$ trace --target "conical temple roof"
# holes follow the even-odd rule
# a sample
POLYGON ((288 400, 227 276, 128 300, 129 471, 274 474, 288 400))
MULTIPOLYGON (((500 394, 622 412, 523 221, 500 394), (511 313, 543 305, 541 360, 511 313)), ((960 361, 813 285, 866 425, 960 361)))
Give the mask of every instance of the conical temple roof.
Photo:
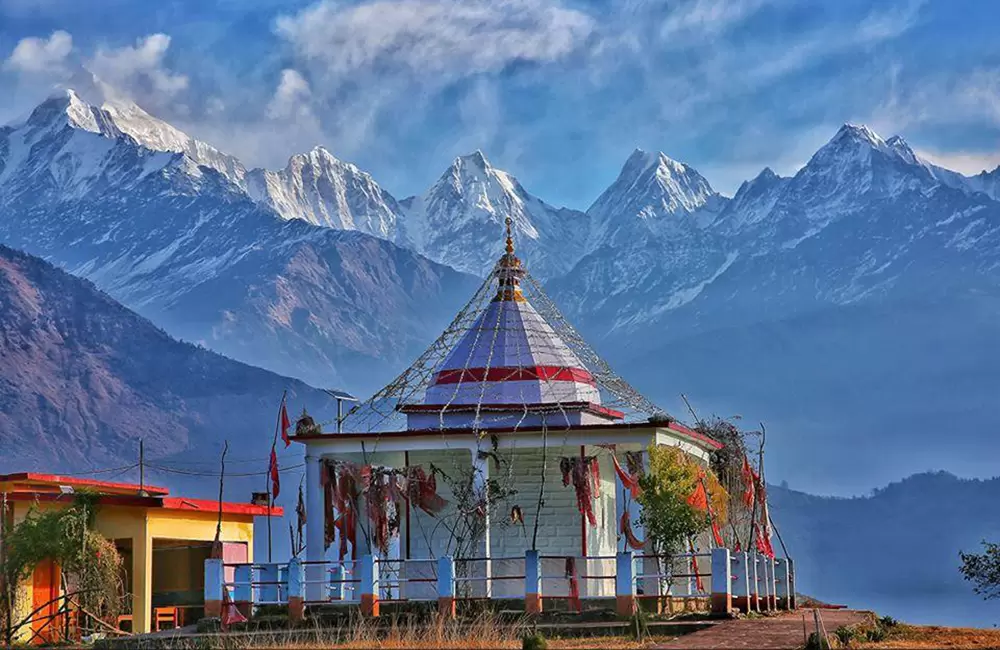
POLYGON ((613 373, 604 361, 590 349, 523 267, 515 253, 508 219, 505 251, 482 286, 437 341, 394 382, 349 413, 345 430, 366 433, 403 428, 398 414, 406 414, 405 427, 412 430, 467 428, 483 430, 534 426, 567 427, 606 424, 614 421, 665 418, 665 414, 613 373))

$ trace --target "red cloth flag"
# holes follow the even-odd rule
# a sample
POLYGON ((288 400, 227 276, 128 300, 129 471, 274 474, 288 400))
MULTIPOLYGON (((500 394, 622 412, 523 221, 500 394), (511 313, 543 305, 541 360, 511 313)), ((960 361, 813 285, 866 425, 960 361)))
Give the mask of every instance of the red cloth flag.
POLYGON ((280 480, 275 446, 273 444, 270 457, 269 471, 272 488, 272 499, 275 500, 278 498, 280 491, 280 480))
POLYGON ((632 530, 628 512, 624 512, 622 515, 619 526, 620 532, 625 538, 628 546, 635 550, 643 549, 644 545, 644 541, 637 538, 632 530))
POLYGON ((753 506, 755 497, 756 474, 745 455, 743 462, 742 475, 745 485, 745 489, 743 497, 745 506, 749 508, 753 506))
POLYGON ((758 528, 759 542, 760 551, 766 556, 773 559, 775 555, 771 541, 771 529, 766 498, 765 499, 762 506, 761 524, 758 528))
POLYGON ((223 631, 227 631, 232 623, 246 623, 247 619, 239 610, 236 605, 232 600, 229 594, 229 588, 223 587, 223 604, 221 616, 221 627, 223 631))
POLYGON ((291 425, 286 408, 285 400, 283 398, 280 408, 280 424, 281 436, 286 448, 290 446, 291 442, 288 432, 291 425))
POLYGON ((569 601, 571 605, 578 613, 582 613, 582 602, 580 598, 579 585, 579 580, 574 557, 567 557, 565 560, 565 576, 569 581, 569 601))
POLYGON ((697 558, 695 555, 695 549, 691 540, 689 538, 689 548, 691 555, 691 568, 695 578, 697 591, 701 593, 705 591, 703 582, 700 574, 698 570, 697 558))
POLYGON ((718 526, 717 522, 713 519, 711 526, 714 540, 717 548, 723 548, 725 545, 724 541, 718 526))
POLYGON ((611 453, 612 458, 615 471, 624 487, 628 489, 633 499, 637 498, 641 493, 638 478, 634 475, 626 472, 621 466, 615 454, 611 453))
POLYGON ((708 495, 703 482, 700 481, 692 493, 687 499, 687 503, 697 510, 708 511, 709 507, 708 499, 708 495))

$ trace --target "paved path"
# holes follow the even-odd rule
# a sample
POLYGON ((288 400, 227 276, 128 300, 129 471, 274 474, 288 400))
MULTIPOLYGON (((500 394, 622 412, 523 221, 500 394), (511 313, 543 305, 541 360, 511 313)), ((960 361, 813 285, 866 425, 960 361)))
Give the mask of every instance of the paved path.
MULTIPOLYGON (((809 634, 814 631, 813 615, 812 610, 801 609, 795 612, 757 619, 737 619, 724 621, 707 629, 682 636, 656 648, 664 650, 705 650, 728 649, 792 650, 803 648, 803 614, 806 621, 806 629, 809 634)), ((872 615, 868 612, 851 610, 819 610, 826 632, 831 635, 841 625, 852 625, 865 622, 872 615)))

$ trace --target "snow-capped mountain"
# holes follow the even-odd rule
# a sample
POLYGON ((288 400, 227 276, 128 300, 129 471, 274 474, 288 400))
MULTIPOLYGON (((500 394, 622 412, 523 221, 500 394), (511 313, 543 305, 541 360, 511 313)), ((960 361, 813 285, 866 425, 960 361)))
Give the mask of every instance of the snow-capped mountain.
POLYGON ((256 202, 226 175, 181 153, 153 151, 116 127, 107 110, 85 104, 73 92, 44 101, 22 125, 0 129, 0 241, 42 257, 92 281, 118 299, 181 338, 197 341, 234 357, 323 385, 338 382, 363 390, 374 386, 425 345, 451 315, 472 280, 386 241, 360 233, 315 227, 299 219, 287 221, 266 205, 256 202), (364 375, 354 375, 351 370, 364 367, 364 375))
POLYGON ((652 319, 693 299, 705 284, 733 263, 736 253, 725 245, 712 227, 728 200, 716 192, 702 175, 690 166, 673 160, 662 153, 648 153, 637 149, 628 158, 616 180, 587 211, 592 226, 586 244, 587 253, 568 275, 554 281, 553 286, 565 308, 575 314, 614 314, 612 322, 603 321, 598 330, 603 335, 634 322, 652 319))
MULTIPOLYGON (((1000 202, 919 159, 901 138, 884 139, 861 125, 846 125, 793 176, 784 179, 766 171, 743 185, 708 227, 679 229, 659 242, 654 234, 640 235, 587 255, 571 273, 548 284, 550 293, 584 334, 634 386, 677 415, 685 412, 677 393, 694 396, 699 413, 735 414, 768 424, 769 466, 793 483, 825 491, 865 492, 872 484, 931 467, 946 467, 974 474, 993 474, 992 464, 977 461, 982 449, 995 447, 995 428, 980 423, 992 421, 1000 379, 1000 347, 996 342, 1000 307, 1000 202)), ((616 204, 629 205, 631 196, 622 194, 616 204)), ((615 215, 624 221, 635 209, 615 215)))
POLYGON ((308 153, 292 156, 287 166, 279 171, 255 169, 248 173, 246 179, 247 191, 252 198, 269 206, 285 219, 302 219, 312 224, 344 230, 356 230, 393 241, 398 241, 397 219, 401 209, 395 199, 378 185, 369 174, 358 169, 355 165, 340 161, 323 147, 317 147, 308 153))
POLYGON ((780 178, 768 169, 741 186, 732 201, 716 197, 700 174, 683 165, 668 166, 663 156, 632 155, 612 189, 607 190, 589 212, 602 247, 586 256, 574 271, 555 284, 571 312, 589 314, 591 327, 602 336, 655 329, 668 322, 674 335, 706 327, 716 317, 730 323, 772 318, 824 305, 851 303, 869 295, 942 285, 941 274, 969 273, 971 283, 977 271, 995 272, 996 248, 984 244, 1000 237, 1000 204, 969 185, 972 180, 921 160, 899 136, 885 140, 866 126, 846 124, 792 178, 780 178), (663 183, 663 176, 683 169, 685 182, 663 183), (613 223, 618 232, 602 227, 613 223), (709 216, 698 216, 709 207, 709 216))
POLYGON ((191 136, 170 124, 151 115, 96 78, 85 74, 80 80, 86 90, 82 95, 73 89, 65 90, 70 102, 65 112, 74 127, 114 139, 127 135, 140 145, 152 151, 182 153, 195 164, 216 170, 256 201, 267 206, 286 219, 301 219, 313 224, 344 230, 357 230, 392 241, 397 241, 397 219, 400 209, 394 197, 380 187, 369 175, 352 164, 340 161, 320 145, 309 152, 292 156, 284 169, 275 171, 258 168, 249 170, 235 157, 191 136), (87 96, 100 101, 88 104, 87 96))
POLYGON ((1000 164, 993 171, 989 172, 984 170, 975 176, 967 178, 967 186, 973 191, 983 193, 996 200, 1000 201, 1000 164))
POLYGON ((241 163, 236 158, 192 137, 171 125, 149 114, 133 102, 116 97, 114 92, 94 79, 88 92, 98 94, 102 102, 98 105, 88 103, 74 89, 68 89, 64 92, 68 102, 65 112, 71 126, 112 139, 127 135, 140 145, 152 151, 183 153, 196 164, 215 169, 237 184, 241 183, 246 171, 241 163))
POLYGON ((458 157, 433 186, 424 195, 403 200, 405 238, 418 251, 430 258, 460 270, 482 276, 491 269, 499 253, 507 216, 513 220, 518 255, 525 259, 534 275, 545 278, 561 274, 570 270, 582 254, 588 231, 586 216, 580 212, 552 207, 528 193, 513 176, 492 166, 480 150, 468 155, 458 157))
POLYGON ((636 149, 626 161, 618 177, 610 187, 602 193, 587 212, 593 223, 588 245, 588 252, 601 247, 622 245, 648 234, 658 237, 672 236, 711 225, 726 200, 715 191, 704 177, 688 165, 673 160, 661 152, 651 153, 636 149))

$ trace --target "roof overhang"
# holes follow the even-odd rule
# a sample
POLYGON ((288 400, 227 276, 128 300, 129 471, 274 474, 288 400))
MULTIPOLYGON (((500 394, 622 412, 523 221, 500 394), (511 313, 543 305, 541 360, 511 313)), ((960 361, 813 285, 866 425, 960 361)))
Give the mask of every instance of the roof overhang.
MULTIPOLYGON (((610 435, 607 443, 613 443, 615 434, 624 432, 647 433, 651 435, 661 432, 668 433, 706 451, 713 451, 724 447, 721 443, 675 421, 668 422, 626 422, 544 428, 536 426, 495 428, 487 430, 489 434, 500 434, 529 435, 558 432, 589 434, 588 438, 606 431, 610 435)), ((410 429, 373 433, 348 432, 329 434, 312 434, 292 436, 291 440, 304 444, 340 441, 358 444, 378 441, 434 437, 450 439, 458 439, 471 436, 476 437, 482 435, 483 431, 466 427, 461 428, 410 429)))

